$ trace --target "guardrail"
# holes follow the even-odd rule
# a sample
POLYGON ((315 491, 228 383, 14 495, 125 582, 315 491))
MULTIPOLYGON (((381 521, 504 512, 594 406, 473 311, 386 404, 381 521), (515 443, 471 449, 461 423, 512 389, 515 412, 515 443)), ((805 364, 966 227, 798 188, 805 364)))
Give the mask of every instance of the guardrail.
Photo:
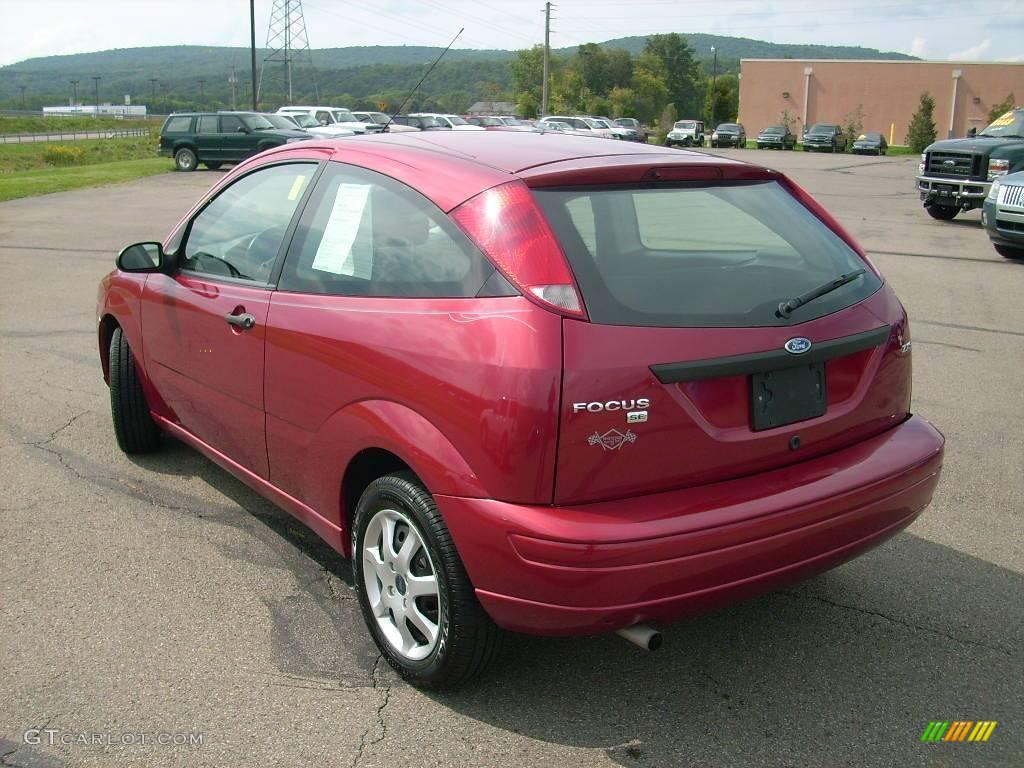
POLYGON ((68 131, 37 133, 7 134, 0 134, 0 144, 45 142, 56 141, 70 141, 88 139, 105 139, 135 137, 147 137, 151 135, 151 130, 143 128, 135 129, 78 131, 68 131))

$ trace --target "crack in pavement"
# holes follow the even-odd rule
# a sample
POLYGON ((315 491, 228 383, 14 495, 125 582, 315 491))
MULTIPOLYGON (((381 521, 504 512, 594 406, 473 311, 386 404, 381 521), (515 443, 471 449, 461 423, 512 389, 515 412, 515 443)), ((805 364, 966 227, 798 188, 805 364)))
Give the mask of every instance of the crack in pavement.
POLYGON ((387 727, 384 712, 390 701, 391 685, 383 685, 379 673, 381 663, 383 659, 383 654, 379 654, 375 663, 371 675, 374 690, 383 690, 383 697, 376 709, 376 720, 364 730, 360 738, 360 743, 351 765, 356 768, 363 756, 366 748, 382 742, 386 737, 387 727), (374 726, 380 728, 380 735, 367 742, 367 737, 374 726))
POLYGON ((819 596, 786 591, 776 593, 800 600, 811 600, 823 603, 829 606, 864 615, 874 616, 913 630, 921 631, 951 640, 958 643, 979 647, 1013 658, 1016 656, 1013 652, 1000 647, 977 641, 958 637, 942 630, 905 621, 885 614, 861 607, 839 603, 819 596))

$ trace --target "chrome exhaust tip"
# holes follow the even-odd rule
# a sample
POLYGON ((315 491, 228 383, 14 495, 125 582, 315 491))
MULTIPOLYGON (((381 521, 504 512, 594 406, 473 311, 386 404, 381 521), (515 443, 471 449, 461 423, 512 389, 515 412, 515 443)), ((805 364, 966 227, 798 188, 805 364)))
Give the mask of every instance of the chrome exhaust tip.
POLYGON ((658 631, 644 624, 637 624, 632 626, 620 629, 616 631, 617 635, 643 649, 649 651, 654 651, 661 647, 663 639, 662 634, 658 631))

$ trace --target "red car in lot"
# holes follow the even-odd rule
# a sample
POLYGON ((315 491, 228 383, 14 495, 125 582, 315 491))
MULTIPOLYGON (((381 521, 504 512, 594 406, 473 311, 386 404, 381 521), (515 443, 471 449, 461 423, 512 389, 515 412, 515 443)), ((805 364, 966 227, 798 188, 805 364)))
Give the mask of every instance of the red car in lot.
POLYGON ((911 523, 932 497, 942 465, 943 437, 911 410, 911 340, 906 313, 890 287, 847 233, 801 189, 777 172, 719 157, 542 133, 439 132, 304 143, 259 154, 220 179, 162 242, 129 245, 99 288, 98 346, 118 443, 128 453, 156 450, 163 432, 184 441, 297 517, 353 562, 355 585, 368 628, 389 662, 412 683, 437 687, 459 685, 495 658, 505 630, 554 635, 622 631, 653 645, 646 622, 667 622, 810 576, 862 553, 911 523))

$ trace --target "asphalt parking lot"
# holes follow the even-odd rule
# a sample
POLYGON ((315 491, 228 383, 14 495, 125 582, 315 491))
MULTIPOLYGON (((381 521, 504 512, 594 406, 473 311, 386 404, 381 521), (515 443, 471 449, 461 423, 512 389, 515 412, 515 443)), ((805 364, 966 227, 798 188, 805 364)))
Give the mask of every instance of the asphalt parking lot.
POLYGON ((614 636, 578 639, 519 638, 501 667, 472 688, 452 694, 426 694, 403 684, 379 658, 359 616, 348 564, 302 526, 193 451, 171 440, 160 454, 130 460, 116 449, 96 348, 94 306, 97 283, 123 244, 161 237, 219 173, 168 174, 118 186, 0 203, 0 537, 0 605, 0 764, 17 766, 240 765, 325 766, 1007 766, 1024 764, 1024 599, 1024 386, 1024 267, 996 255, 973 212, 943 224, 924 213, 911 186, 918 159, 721 150, 790 173, 851 229, 895 287, 910 313, 914 348, 914 409, 935 423, 947 436, 946 464, 934 503, 911 528, 864 557, 796 587, 665 628, 664 648, 648 655, 614 636), (921 733, 932 720, 994 720, 999 723, 986 744, 921 744, 921 733), (101 744, 24 744, 28 729, 105 736, 101 744), (157 734, 201 734, 202 744, 158 745, 157 734))

